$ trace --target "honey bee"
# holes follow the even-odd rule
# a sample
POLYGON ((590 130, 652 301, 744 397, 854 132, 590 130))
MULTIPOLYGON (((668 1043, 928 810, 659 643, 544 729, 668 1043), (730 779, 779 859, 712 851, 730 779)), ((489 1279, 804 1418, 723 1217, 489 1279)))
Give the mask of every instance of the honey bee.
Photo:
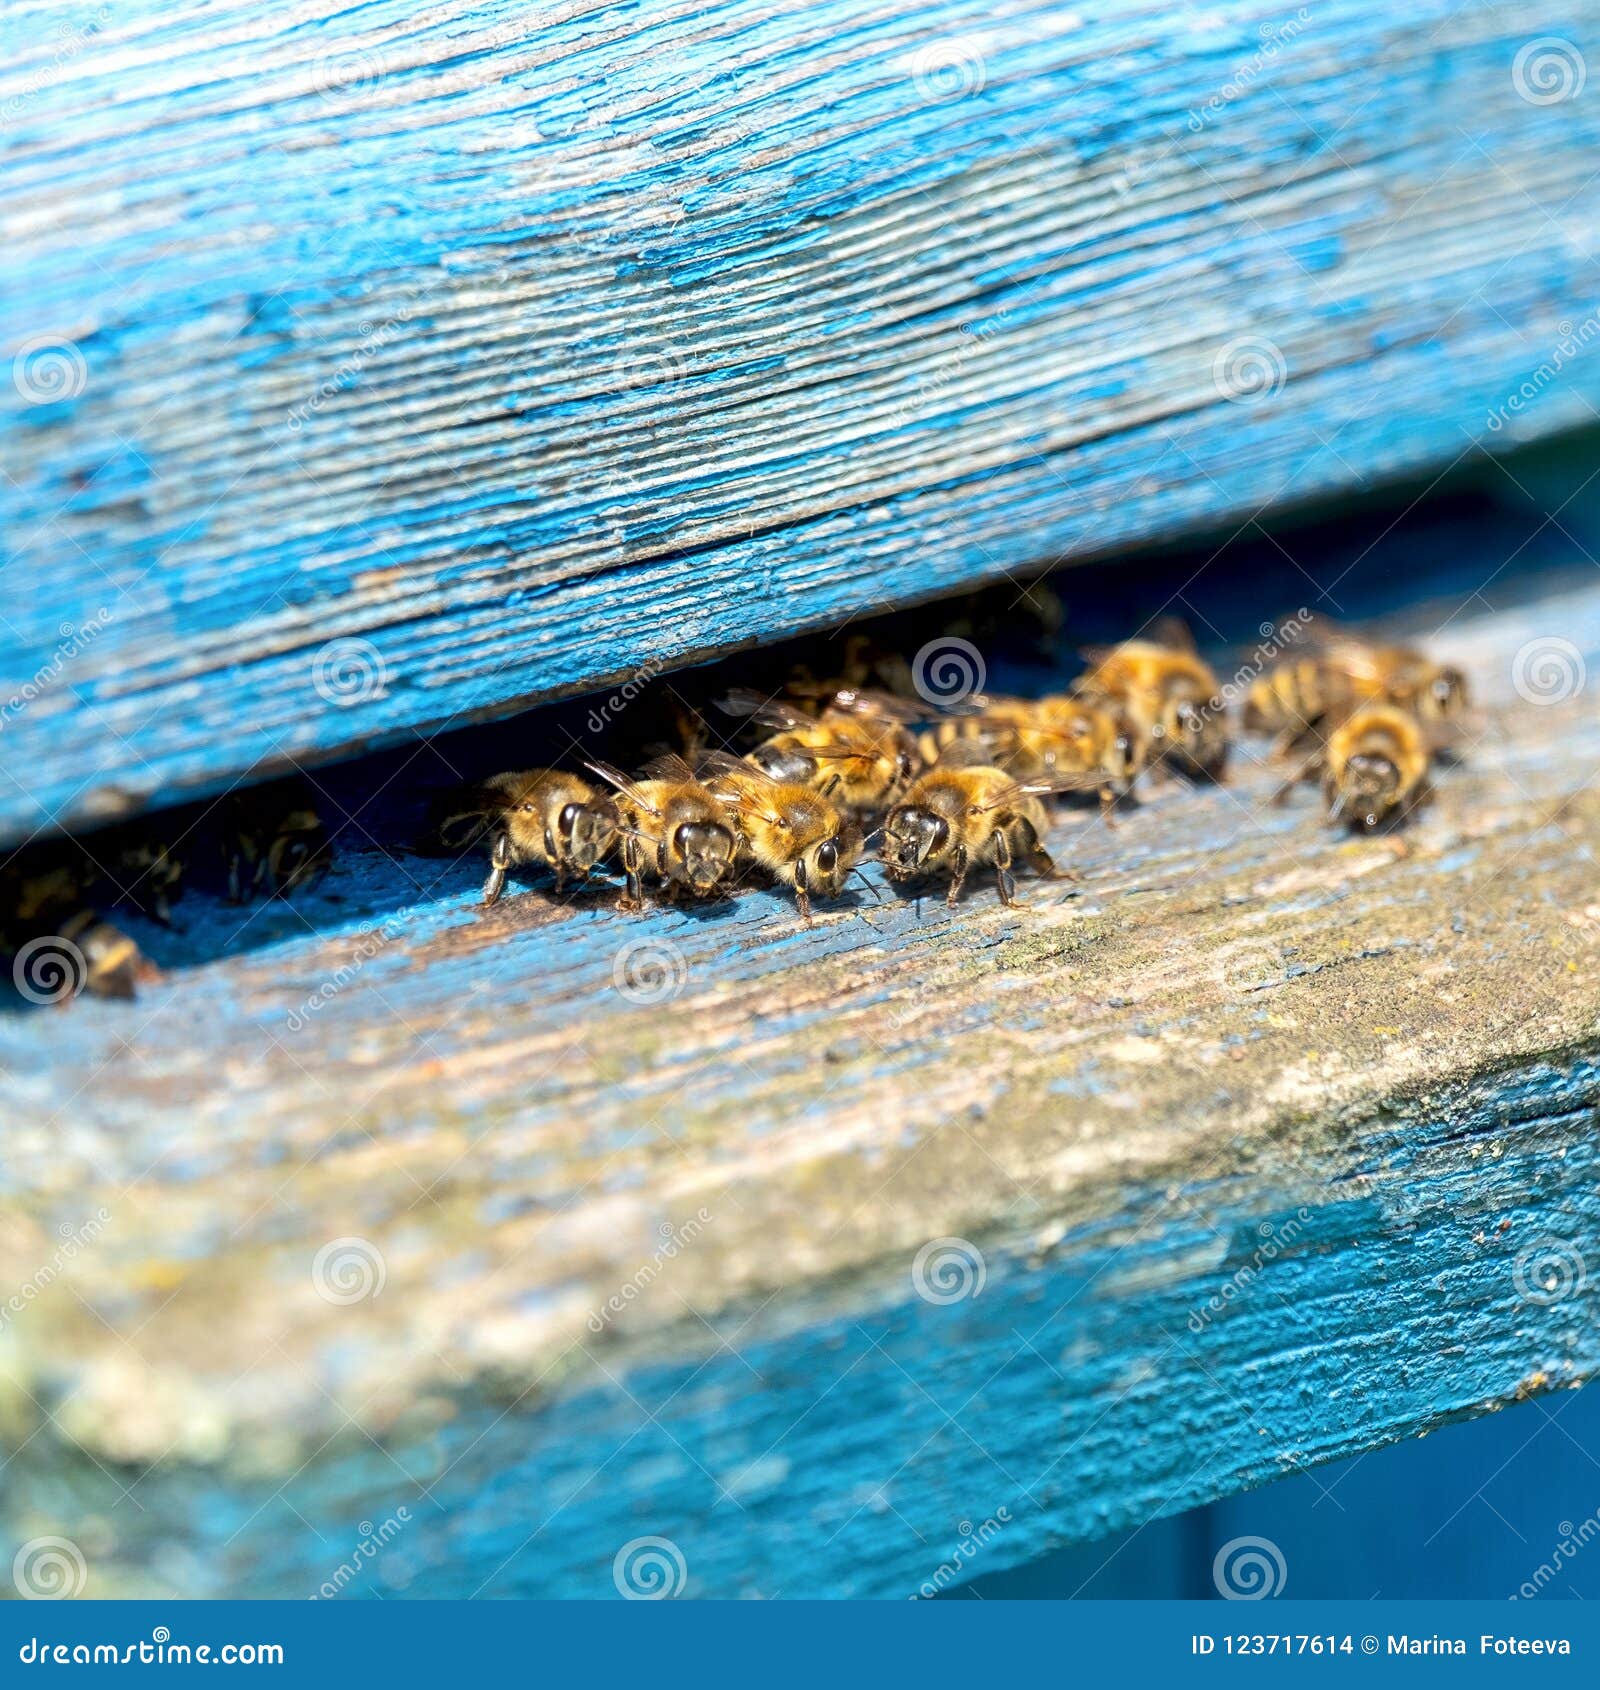
POLYGON ((1300 781, 1320 773, 1330 821, 1347 823, 1355 832, 1372 832, 1389 820, 1401 820, 1429 797, 1431 748, 1427 731, 1410 711, 1389 703, 1364 703, 1357 705, 1328 732, 1324 742, 1275 793, 1274 801, 1282 804, 1300 781))
POLYGON ((222 853, 229 901, 238 904, 258 895, 280 897, 317 884, 331 867, 332 849, 328 833, 317 813, 309 790, 300 783, 289 781, 231 793, 222 812, 222 853))
POLYGON ((670 754, 647 765, 642 779, 632 780, 607 764, 589 761, 585 766, 616 790, 622 861, 628 884, 619 908, 643 909, 642 879, 648 855, 650 870, 671 898, 681 891, 698 898, 714 895, 726 885, 737 866, 738 838, 722 801, 698 779, 683 758, 670 754))
POLYGON ((123 836, 105 850, 106 868, 85 865, 85 882, 105 881, 114 900, 134 908, 164 925, 170 923, 172 902, 180 896, 185 868, 173 845, 154 832, 136 831, 123 836))
POLYGON ((791 671, 783 690, 791 696, 820 703, 832 700, 843 691, 861 691, 875 686, 905 693, 912 689, 913 679, 911 664, 901 650, 883 643, 872 634, 858 629, 847 634, 841 642, 831 677, 819 676, 808 663, 797 664, 791 671))
POLYGON ((137 984, 155 971, 132 938, 92 910, 84 909, 62 924, 61 937, 75 946, 84 963, 84 976, 80 989, 93 995, 128 1000, 135 998, 137 984))
POLYGON ((508 873, 514 867, 533 865, 552 869, 558 893, 569 874, 585 878, 614 845, 618 835, 618 815, 610 799, 583 778, 561 770, 537 769, 500 773, 475 788, 469 806, 445 818, 439 829, 440 838, 459 849, 489 838, 491 866, 480 901, 490 907, 501 897, 508 873))
POLYGON ((132 938, 103 918, 89 901, 101 874, 87 854, 75 851, 65 858, 47 859, 38 855, 17 857, 0 875, 0 952, 14 957, 17 987, 36 1001, 63 1001, 82 992, 112 998, 133 999, 138 981, 155 972, 132 938))
POLYGON ((736 689, 718 704, 725 711, 780 730, 751 751, 748 761, 778 781, 809 785, 856 814, 880 812, 904 790, 920 766, 917 746, 907 724, 918 719, 918 712, 904 701, 885 694, 846 688, 836 693, 816 718, 781 700, 768 700, 746 689, 736 689))
POLYGON ((1229 749, 1226 720, 1218 677, 1193 649, 1185 631, 1169 630, 1159 639, 1134 639, 1112 648, 1088 653, 1092 667, 1077 685, 1080 695, 1121 705, 1147 738, 1151 760, 1204 779, 1221 782, 1225 774, 1229 749))
POLYGON ((1143 765, 1145 740, 1137 724, 1119 703, 1071 693, 1036 700, 981 698, 975 714, 948 718, 923 734, 918 746, 926 763, 986 762, 1017 779, 1057 782, 1059 791, 1079 785, 1097 787, 1103 818, 1112 826, 1115 801, 1130 790, 1143 765))
POLYGON ((727 808, 737 825, 740 860, 751 862, 794 890, 798 910, 803 920, 811 921, 811 897, 837 898, 862 852, 861 828, 829 798, 808 784, 774 779, 752 763, 721 753, 707 752, 696 762, 695 773, 727 808))
POLYGON ((1281 755, 1330 715, 1349 707, 1354 696, 1347 680, 1315 656, 1301 655, 1280 661, 1251 682, 1240 714, 1245 731, 1278 735, 1275 754, 1281 755))
POLYGON ((897 883, 938 873, 950 876, 948 903, 954 906, 971 867, 994 865, 1000 897, 1005 905, 1017 904, 1013 866, 1019 859, 1043 877, 1076 878, 1057 868, 1042 843, 1050 824, 1041 796, 1057 789, 1051 782, 1020 782, 998 768, 977 765, 957 767, 938 766, 916 778, 903 798, 890 809, 884 827, 881 854, 889 878, 897 883))
POLYGON ((1467 680, 1458 668, 1433 661, 1414 647, 1374 643, 1332 624, 1317 621, 1302 634, 1302 648, 1255 680, 1247 694, 1242 721, 1247 730, 1280 734, 1280 751, 1290 746, 1301 733, 1364 702, 1388 702, 1410 710, 1424 727, 1436 735, 1457 725, 1470 707, 1467 680))

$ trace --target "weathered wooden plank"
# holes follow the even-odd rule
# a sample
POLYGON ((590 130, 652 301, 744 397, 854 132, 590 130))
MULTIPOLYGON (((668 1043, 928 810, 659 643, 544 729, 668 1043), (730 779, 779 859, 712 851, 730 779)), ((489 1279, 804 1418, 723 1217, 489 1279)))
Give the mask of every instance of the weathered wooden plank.
MULTIPOLYGON (((1600 1364, 1596 901, 1598 731, 1585 685, 1600 663, 1600 598, 1585 578, 1517 579, 1506 560, 1580 556, 1594 506, 1561 496, 1556 520, 1383 524, 1365 570, 1383 580, 1469 546, 1478 560, 1431 627, 1494 707, 1489 730, 1404 840, 1344 841, 1319 827, 1314 804, 1268 809, 1271 774, 1249 760, 1229 788, 1157 794, 1112 835, 1087 818, 1059 840, 1082 885, 1028 888, 1029 908, 868 900, 801 927, 779 899, 625 921, 600 902, 560 910, 531 892, 484 916, 472 907, 478 869, 349 850, 319 898, 257 912, 225 943, 212 907, 178 905, 179 943, 224 954, 171 972, 138 1002, 0 1019, 0 1286, 33 1287, 0 1327, 6 1535, 86 1538, 92 1590, 311 1592, 352 1554, 360 1524, 410 1516, 369 1577, 420 1593, 606 1594, 623 1544, 661 1534, 686 1557, 692 1594, 914 1594, 957 1554, 968 1520, 991 1567, 1591 1376, 1600 1364)), ((1359 546, 1316 564, 1306 538, 1294 558, 1359 612, 1359 546)))
POLYGON ((906 600, 1380 477, 1440 467, 1464 451, 1586 418, 1600 390, 1588 344, 1599 109, 1579 74, 1600 6, 1573 0, 1530 25, 1520 6, 1325 0, 1295 11, 1247 0, 1181 13, 1153 0, 1114 0, 1085 14, 1018 0, 972 12, 947 3, 565 5, 528 20, 505 0, 260 11, 232 2, 179 13, 148 5, 10 9, 4 30, 1 345, 15 378, 0 396, 5 603, 0 665, 0 838, 221 788, 244 773, 317 760, 906 600))

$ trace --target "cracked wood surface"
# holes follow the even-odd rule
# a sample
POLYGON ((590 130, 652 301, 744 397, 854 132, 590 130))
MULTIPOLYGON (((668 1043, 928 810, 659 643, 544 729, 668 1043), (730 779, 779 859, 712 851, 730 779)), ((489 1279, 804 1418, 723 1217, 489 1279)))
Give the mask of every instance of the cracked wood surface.
MULTIPOLYGON (((1077 560, 1263 507, 1444 466, 1464 452, 1586 420, 1600 396, 1593 360, 1571 357, 1559 383, 1538 374, 1591 307, 1596 101, 1523 98, 1512 70, 1529 28, 1520 6, 1325 0, 1301 9, 1231 0, 1192 13, 1150 0, 1110 0, 1083 13, 1023 0, 983 8, 899 0, 544 7, 536 30, 509 0, 255 9, 231 1, 183 11, 144 0, 115 8, 12 6, 0 24, 8 148, 0 169, 0 349, 15 375, 0 397, 6 614, 0 624, 0 694, 30 701, 5 719, 0 837, 91 822, 743 646, 1061 559, 1077 560)), ((1540 14, 1540 32, 1593 48, 1600 5, 1580 0, 1540 14)))

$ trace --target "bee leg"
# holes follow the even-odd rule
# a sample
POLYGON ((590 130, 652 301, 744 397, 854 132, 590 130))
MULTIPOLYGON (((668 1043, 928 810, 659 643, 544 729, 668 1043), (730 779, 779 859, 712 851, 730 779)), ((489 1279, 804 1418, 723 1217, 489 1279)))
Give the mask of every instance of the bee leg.
POLYGON ((1028 853, 1026 858, 1028 865, 1039 878, 1077 882, 1082 878, 1078 871, 1060 867, 1042 846, 1035 845, 1028 853))
POLYGON ((952 855, 952 876, 947 898, 947 905, 953 907, 957 904, 968 868, 968 855, 965 846, 957 846, 952 855))
POLYGON ((1272 793, 1270 801, 1274 807, 1281 807, 1286 804, 1297 787, 1314 773, 1321 758, 1320 751, 1304 759, 1272 793))
POLYGON ((1021 901, 1016 898, 1015 879, 1011 869, 1012 857, 1009 840, 1003 830, 996 830, 993 835, 996 873, 1000 899, 1005 906, 1017 906, 1021 901))
POLYGON ((797 909, 802 919, 809 924, 813 920, 804 860, 795 863, 795 892, 797 909))
POLYGON ((1106 785, 1099 788, 1100 816, 1108 828, 1115 829, 1117 825, 1114 818, 1116 794, 1111 786, 1106 785))
POLYGON ((624 838, 622 844, 622 862, 626 877, 626 890, 617 902, 620 911, 642 911, 643 907, 639 841, 630 834, 624 838))
POLYGON ((1081 876, 1076 870, 1059 867, 1043 845, 1041 839, 1029 823, 1024 822, 1021 840, 1024 855, 1030 869, 1040 878, 1073 881, 1081 880, 1081 876))
POLYGON ((1027 901, 1026 897, 1017 897, 1017 878, 1012 872, 1012 854, 1010 850, 1010 836, 1001 828, 995 828, 995 876, 1000 888, 1000 902, 1011 909, 1020 909, 1027 901))
POLYGON ((511 860, 511 842, 507 833, 501 832, 494 837, 490 854, 491 868, 482 892, 481 903, 485 908, 494 905, 501 897, 511 860))

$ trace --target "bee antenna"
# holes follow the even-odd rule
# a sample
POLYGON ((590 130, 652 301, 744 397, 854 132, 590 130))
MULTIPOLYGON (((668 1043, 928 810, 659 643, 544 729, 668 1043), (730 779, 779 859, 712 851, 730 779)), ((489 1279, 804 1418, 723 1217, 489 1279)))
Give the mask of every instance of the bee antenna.
POLYGON ((881 839, 885 829, 880 826, 863 835, 861 843, 864 850, 871 847, 874 841, 881 839))
POLYGON ((875 902, 882 903, 883 899, 879 890, 860 868, 854 868, 850 871, 854 877, 858 878, 872 895, 875 902))

